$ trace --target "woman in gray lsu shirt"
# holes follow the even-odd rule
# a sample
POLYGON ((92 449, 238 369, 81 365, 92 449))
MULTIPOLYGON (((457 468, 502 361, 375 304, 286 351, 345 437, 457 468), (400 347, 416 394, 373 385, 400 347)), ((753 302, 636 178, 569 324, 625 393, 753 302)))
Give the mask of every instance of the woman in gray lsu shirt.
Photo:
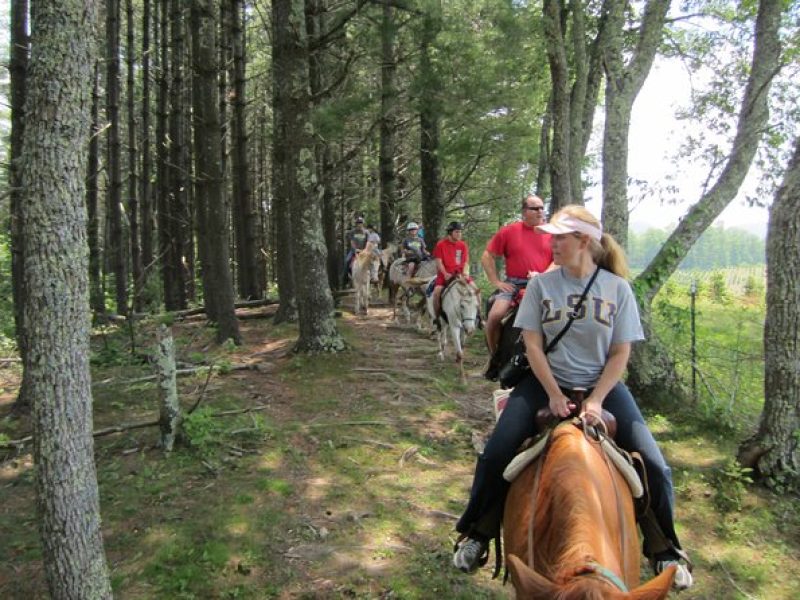
POLYGON ((455 566, 466 572, 472 572, 486 560, 489 540, 499 534, 504 502, 509 485, 501 475, 523 441, 536 434, 535 415, 540 408, 548 407, 553 414, 564 418, 571 412, 569 391, 579 387, 588 390, 579 415, 590 424, 596 424, 603 408, 612 413, 617 419, 616 443, 626 450, 639 452, 643 457, 649 478, 652 514, 663 535, 643 525, 644 550, 657 574, 672 563, 678 566, 673 587, 684 589, 692 585, 692 575, 681 559, 685 557, 674 529, 673 514, 674 499, 671 472, 628 389, 621 380, 627 364, 632 343, 644 339, 635 299, 627 279, 628 269, 623 250, 609 234, 603 233, 600 222, 582 206, 570 205, 558 212, 548 224, 537 226, 538 231, 552 235, 553 262, 560 267, 531 279, 514 324, 522 329, 532 374, 528 374, 514 389, 492 435, 477 462, 469 503, 456 528, 462 535, 453 558, 455 566), (568 330, 546 355, 544 349, 547 342, 560 334, 596 271, 596 275, 568 330))

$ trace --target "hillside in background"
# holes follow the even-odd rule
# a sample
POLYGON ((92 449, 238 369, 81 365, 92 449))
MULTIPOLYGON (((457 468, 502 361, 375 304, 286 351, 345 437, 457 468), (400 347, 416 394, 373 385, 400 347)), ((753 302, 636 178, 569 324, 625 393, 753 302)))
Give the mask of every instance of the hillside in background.
MULTIPOLYGON (((765 240, 753 233, 737 228, 726 229, 720 225, 707 229, 680 265, 680 269, 698 269, 703 270, 750 265, 761 265, 765 263, 765 240)), ((644 269, 670 235, 671 229, 652 228, 639 233, 632 229, 629 236, 628 249, 628 258, 633 269, 644 269)))

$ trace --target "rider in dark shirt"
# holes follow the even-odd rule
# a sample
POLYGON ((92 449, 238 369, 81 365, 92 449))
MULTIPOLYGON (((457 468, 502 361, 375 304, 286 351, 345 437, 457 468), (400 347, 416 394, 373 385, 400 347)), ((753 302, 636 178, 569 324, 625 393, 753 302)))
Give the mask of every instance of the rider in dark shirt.
POLYGON ((402 243, 401 248, 402 254, 407 266, 407 277, 412 278, 418 264, 423 261, 431 257, 427 251, 424 239, 418 237, 418 225, 414 222, 409 222, 406 228, 407 234, 402 243))
POLYGON ((345 261, 347 273, 350 272, 352 260, 357 252, 365 248, 368 238, 368 232, 364 225, 364 218, 360 216, 355 218, 355 225, 353 229, 348 232, 346 236, 350 246, 347 253, 345 261))

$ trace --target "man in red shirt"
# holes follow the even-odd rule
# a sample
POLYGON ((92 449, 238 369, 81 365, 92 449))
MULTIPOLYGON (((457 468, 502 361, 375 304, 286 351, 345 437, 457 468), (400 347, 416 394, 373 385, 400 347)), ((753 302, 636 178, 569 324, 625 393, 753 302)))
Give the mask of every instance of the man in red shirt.
POLYGON ((441 296, 444 285, 454 276, 465 273, 468 262, 468 245, 462 240, 463 226, 457 221, 451 221, 446 228, 447 235, 436 244, 433 253, 437 266, 437 276, 433 293, 434 314, 438 315, 441 308, 441 296))
POLYGON ((545 222, 544 201, 536 195, 528 195, 522 202, 522 220, 503 227, 491 238, 481 258, 481 262, 489 281, 499 291, 487 316, 485 332, 490 355, 493 355, 499 342, 502 318, 507 313, 518 290, 526 286, 529 278, 547 270, 552 262, 552 252, 550 246, 550 235, 537 232, 535 228, 545 222), (503 282, 499 279, 495 262, 499 257, 505 260, 506 277, 503 282))

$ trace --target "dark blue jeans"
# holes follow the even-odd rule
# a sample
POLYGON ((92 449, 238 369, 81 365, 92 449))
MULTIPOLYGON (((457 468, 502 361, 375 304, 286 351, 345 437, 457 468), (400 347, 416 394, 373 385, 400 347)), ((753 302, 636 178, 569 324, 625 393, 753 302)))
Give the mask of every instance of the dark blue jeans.
MULTIPOLYGON (((478 458, 468 506, 455 527, 460 533, 475 534, 479 537, 492 538, 499 534, 504 505, 509 485, 502 477, 502 473, 524 440, 537 434, 534 417, 538 410, 548 406, 549 401, 545 390, 534 376, 529 374, 513 390, 506 406, 483 452, 478 458)), ((603 401, 603 407, 615 416, 617 423, 616 443, 624 450, 640 452, 647 469, 651 508, 664 535, 680 548, 673 522, 673 489, 671 472, 627 387, 619 381, 603 401)), ((644 539, 645 554, 649 556, 648 539, 644 539)))

